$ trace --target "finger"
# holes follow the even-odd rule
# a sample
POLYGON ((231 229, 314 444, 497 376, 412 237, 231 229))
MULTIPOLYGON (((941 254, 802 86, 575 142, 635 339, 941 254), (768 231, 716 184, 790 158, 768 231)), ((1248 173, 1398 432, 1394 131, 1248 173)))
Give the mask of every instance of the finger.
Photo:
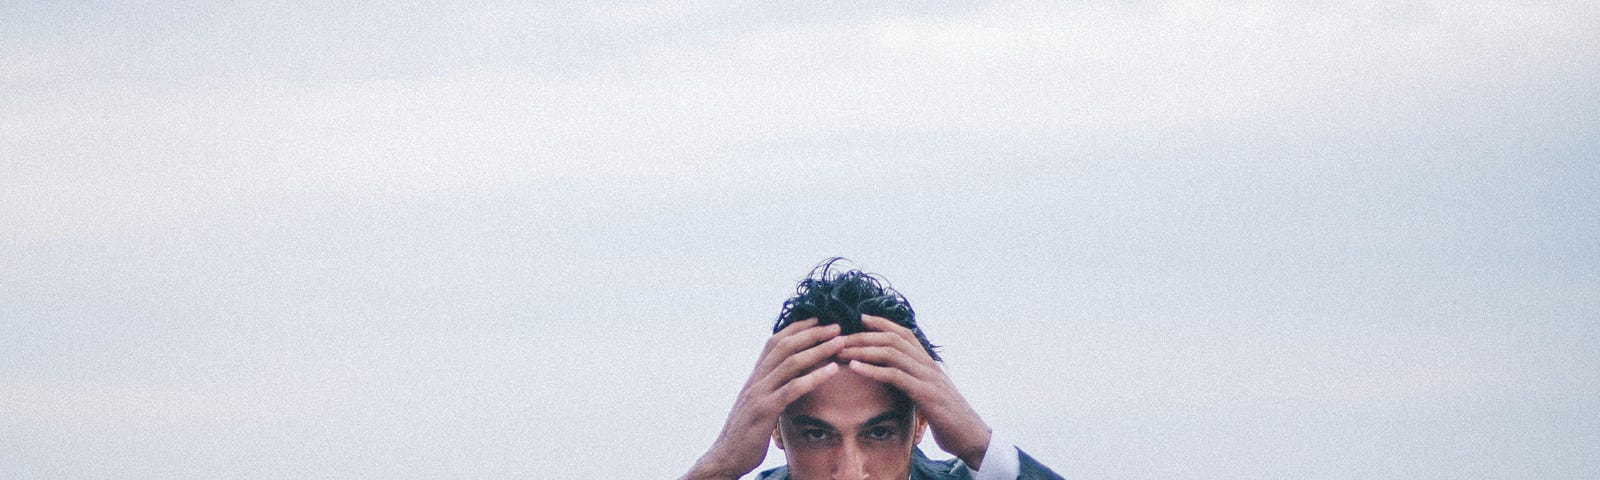
POLYGON ((802 330, 816 325, 820 321, 814 317, 799 321, 793 322, 783 328, 779 331, 774 333, 774 335, 781 335, 787 332, 802 330))
POLYGON ((870 365, 896 369, 906 373, 916 381, 934 384, 943 382, 942 371, 938 370, 936 364, 930 365, 908 355, 900 349, 882 346, 872 347, 854 347, 841 350, 837 357, 842 360, 853 361, 870 365))
POLYGON ((766 374, 777 361, 770 360, 773 351, 778 347, 779 342, 814 327, 819 321, 815 318, 811 318, 792 323, 768 338, 759 354, 756 365, 747 379, 745 385, 746 390, 766 374))
POLYGON ((763 353, 768 352, 775 348, 778 342, 784 339, 804 331, 817 325, 819 319, 811 318, 789 324, 771 336, 764 346, 763 353))
MULTIPOLYGON (((839 335, 841 326, 835 324, 822 326, 813 326, 784 335, 780 338, 776 334, 768 343, 768 350, 764 352, 762 357, 758 364, 754 377, 763 377, 770 373, 777 365, 795 353, 831 339, 839 335)), ((788 328, 779 333, 789 332, 788 328)))
POLYGON ((835 337, 829 340, 788 357, 781 362, 763 379, 758 381, 757 388, 763 388, 775 390, 796 377, 826 361, 837 354, 843 347, 845 337, 835 337))
POLYGON ((892 346, 904 343, 904 339, 892 333, 887 332, 869 331, 864 331, 844 336, 846 344, 850 346, 866 346, 875 345, 892 346))
POLYGON ((916 334, 908 328, 881 317, 866 315, 862 315, 863 323, 872 330, 894 334, 912 344, 921 347, 921 341, 917 339, 916 334))
POLYGON ((775 358, 779 361, 798 352, 839 336, 841 332, 841 326, 836 324, 810 327, 779 339, 774 343, 773 348, 768 354, 769 357, 775 358))
POLYGON ((903 370, 890 367, 875 365, 856 360, 851 360, 846 367, 863 376, 894 386, 915 400, 924 396, 927 386, 926 382, 922 382, 903 370))
POLYGON ((898 349, 910 357, 921 363, 931 364, 934 362, 919 342, 915 341, 914 337, 909 339, 892 332, 868 331, 845 336, 847 347, 868 346, 888 346, 898 349))
POLYGON ((928 365, 921 362, 918 358, 910 356, 906 352, 899 348, 888 346, 855 346, 841 349, 836 355, 842 360, 855 360, 875 365, 899 369, 921 379, 931 379, 937 371, 928 365))
POLYGON ((840 370, 839 365, 833 362, 827 362, 827 364, 804 375, 798 377, 786 383, 780 388, 776 390, 771 398, 774 403, 770 405, 780 411, 799 398, 814 389, 840 370))

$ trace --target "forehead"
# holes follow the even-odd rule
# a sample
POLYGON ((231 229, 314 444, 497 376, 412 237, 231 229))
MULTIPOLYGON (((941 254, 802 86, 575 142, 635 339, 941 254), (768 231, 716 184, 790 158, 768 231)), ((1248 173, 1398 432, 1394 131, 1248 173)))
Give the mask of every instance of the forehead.
POLYGON ((784 413, 786 417, 803 415, 818 419, 840 428, 860 425, 870 419, 888 412, 903 412, 911 409, 911 404, 901 392, 889 385, 860 375, 847 368, 841 368, 839 372, 788 406, 784 413))

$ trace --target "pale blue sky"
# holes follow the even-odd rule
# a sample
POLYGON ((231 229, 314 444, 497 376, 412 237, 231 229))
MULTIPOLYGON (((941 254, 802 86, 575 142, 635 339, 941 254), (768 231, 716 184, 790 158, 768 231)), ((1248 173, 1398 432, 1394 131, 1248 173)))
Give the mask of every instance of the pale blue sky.
POLYGON ((785 7, 666 4, 393 4, 94 2, 0 4, 0 275, 0 478, 576 478, 597 468, 618 479, 680 475, 713 439, 783 300, 814 262, 838 254, 885 276, 910 298, 957 383, 990 424, 1069 478, 1597 478, 1600 470, 1600 59, 1600 5, 1579 1, 1351 2, 822 3, 785 7))

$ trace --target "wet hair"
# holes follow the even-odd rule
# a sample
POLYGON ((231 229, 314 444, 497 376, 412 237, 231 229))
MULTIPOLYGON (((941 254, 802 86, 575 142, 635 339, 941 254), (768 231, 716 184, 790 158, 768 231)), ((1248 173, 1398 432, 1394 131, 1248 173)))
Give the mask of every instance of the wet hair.
POLYGON ((914 310, 904 296, 894 289, 880 276, 852 268, 846 269, 835 268, 836 263, 849 261, 838 256, 823 261, 813 268, 809 275, 797 285, 795 295, 785 301, 773 328, 773 334, 796 322, 816 317, 821 325, 840 324, 842 334, 851 334, 867 330, 861 319, 862 314, 882 317, 911 330, 929 356, 936 361, 942 361, 936 351, 937 347, 930 343, 916 323, 914 310))

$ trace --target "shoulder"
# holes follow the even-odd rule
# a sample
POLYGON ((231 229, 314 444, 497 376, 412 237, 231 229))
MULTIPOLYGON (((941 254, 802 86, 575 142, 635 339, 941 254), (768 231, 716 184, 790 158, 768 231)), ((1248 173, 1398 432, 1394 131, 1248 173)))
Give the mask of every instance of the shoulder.
POLYGON ((1019 448, 1018 451, 1021 480, 1062 480, 1061 476, 1028 455, 1019 448))
POLYGON ((789 477, 786 466, 779 467, 760 472, 757 476, 755 480, 788 480, 789 477))
POLYGON ((911 480, 969 480, 968 470, 961 465, 957 459, 937 460, 929 459, 920 449, 914 449, 911 461, 911 480))

